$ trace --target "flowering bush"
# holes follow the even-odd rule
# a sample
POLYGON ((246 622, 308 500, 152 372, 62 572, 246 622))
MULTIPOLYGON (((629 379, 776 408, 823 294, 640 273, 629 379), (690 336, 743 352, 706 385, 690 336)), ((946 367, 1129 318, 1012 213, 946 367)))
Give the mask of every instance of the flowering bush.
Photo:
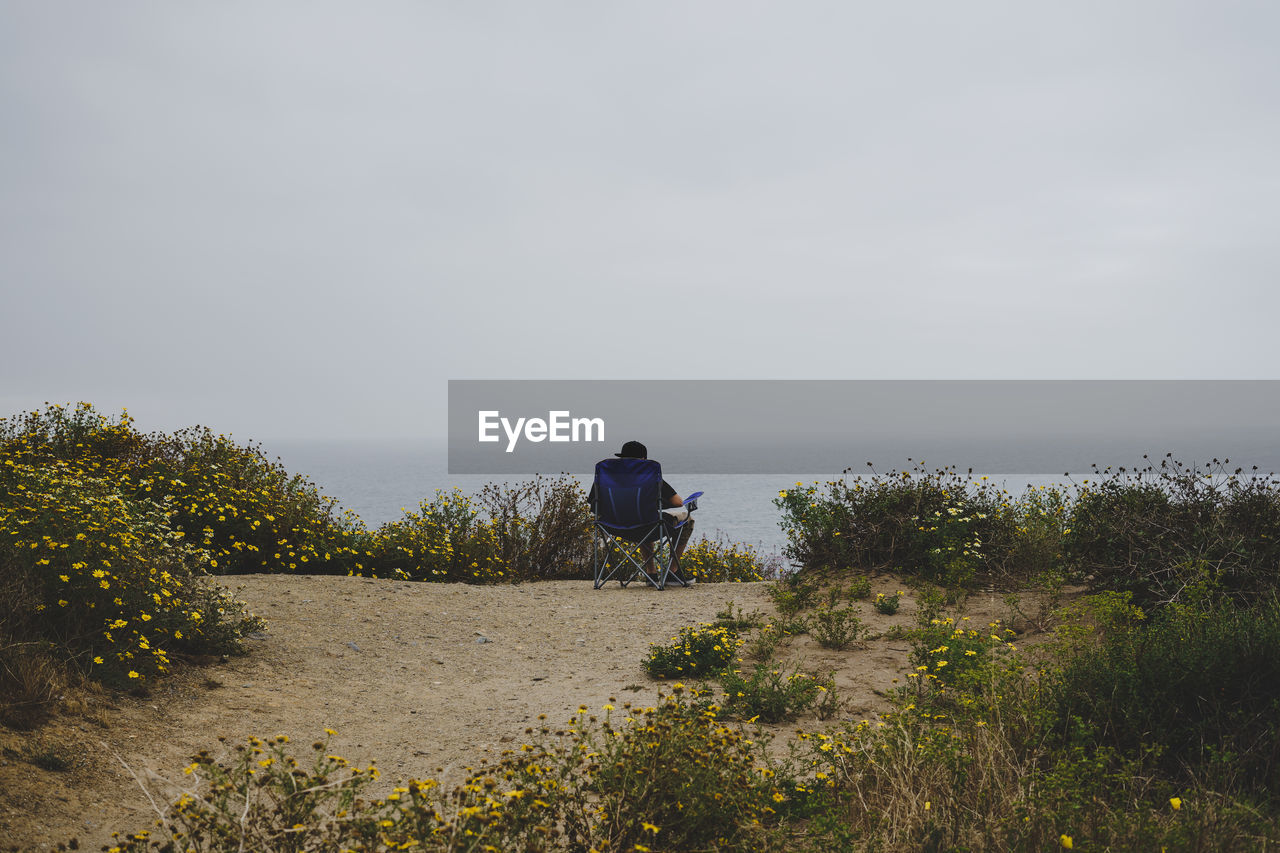
POLYGON ((354 534, 363 531, 363 523, 351 513, 338 514, 336 499, 322 495, 314 484, 300 475, 290 475, 279 462, 269 461, 257 445, 238 445, 225 435, 218 435, 205 428, 191 428, 167 436, 149 436, 156 458, 128 473, 139 494, 168 496, 173 525, 186 533, 188 540, 208 553, 210 570, 223 574, 254 572, 322 574, 348 574, 360 561, 354 534))
POLYGON ((917 632, 910 659, 916 668, 908 677, 916 680, 916 688, 940 690, 951 687, 972 693, 980 693, 993 679, 998 656, 1014 651, 1015 647, 1011 641, 1014 632, 1001 626, 999 622, 988 623, 984 630, 970 624, 967 616, 958 623, 951 617, 933 620, 917 632))
POLYGON ((976 583, 1011 586, 1046 577, 1088 579, 1097 588, 1131 591, 1141 606, 1165 603, 1207 586, 1242 599, 1276 588, 1274 567, 1280 559, 1280 478, 1228 467, 1225 461, 1190 467, 1168 457, 1139 469, 1102 469, 1073 491, 1057 487, 1030 488, 1017 498, 982 478, 963 477, 953 468, 929 471, 918 465, 910 470, 856 477, 782 490, 776 501, 789 542, 785 552, 804 569, 894 570, 951 588, 972 588, 976 583))
POLYGON ((649 675, 656 678, 681 677, 709 677, 722 670, 731 663, 743 642, 734 631, 722 626, 706 624, 694 627, 686 627, 667 645, 653 644, 643 664, 649 675))
POLYGON ((268 572, 347 573, 357 560, 351 536, 364 528, 357 518, 337 514, 335 500, 322 496, 314 485, 302 477, 290 475, 278 462, 269 462, 256 445, 241 446, 204 428, 190 428, 170 435, 138 433, 126 412, 114 423, 83 402, 74 407, 55 406, 0 421, 0 445, 7 460, 37 468, 61 462, 86 475, 110 480, 124 496, 162 504, 170 527, 183 533, 185 543, 206 553, 208 569, 213 573, 268 572))
POLYGON ((118 483, 97 475, 92 466, 57 460, 34 467, 23 453, 5 453, 0 473, 0 578, 6 594, 0 597, 0 654, 16 649, 18 643, 42 643, 83 672, 115 684, 137 684, 168 670, 174 653, 222 653, 236 651, 241 637, 262 625, 206 575, 207 553, 188 544, 182 531, 173 528, 164 503, 136 496, 118 483))
POLYGON ((703 538, 689 545, 681 556, 680 567, 687 574, 701 583, 732 582, 754 582, 764 580, 775 575, 777 570, 750 545, 730 542, 720 538, 713 540, 703 538))
POLYGON ((1138 470, 1097 470, 1095 479, 1087 482, 1073 505, 1064 545, 1065 556, 1100 587, 1132 591, 1141 606, 1173 601, 1188 587, 1194 588, 1208 581, 1224 592, 1244 598, 1276 589, 1275 567, 1280 563, 1280 480, 1274 475, 1264 476, 1215 461, 1199 467, 1186 466, 1168 457, 1138 470))
POLYGON ((364 552, 365 559, 356 565, 355 573, 378 577, 433 581, 461 581, 471 583, 489 583, 506 579, 507 565, 502 558, 499 536, 492 523, 481 516, 473 501, 457 490, 451 493, 437 492, 435 498, 423 501, 417 512, 406 512, 404 518, 385 524, 368 537, 364 552))
POLYGON ((884 615, 894 615, 898 612, 903 594, 903 591, 898 591, 891 595, 883 593, 877 593, 872 602, 873 608, 878 612, 884 615))
POLYGON ((719 679, 724 692, 724 708, 727 713, 754 721, 758 719, 771 724, 794 718, 818 705, 820 717, 826 718, 837 706, 833 679, 818 677, 795 668, 789 673, 777 664, 763 662, 755 665, 750 674, 744 677, 740 670, 732 669, 726 670, 719 679))
POLYGON ((815 640, 824 648, 843 650, 860 640, 866 633, 866 627, 854 613, 852 608, 818 610, 815 614, 811 632, 815 640))
POLYGON ((961 586, 972 583, 976 576, 1003 577, 1010 571, 1024 512, 1004 493, 984 478, 974 481, 950 468, 931 471, 918 464, 914 469, 883 475, 876 473, 863 476, 782 490, 774 503, 782 511, 781 525, 788 535, 787 555, 806 569, 817 568, 875 570, 893 569, 948 585, 961 586))
POLYGON ((327 740, 312 744, 313 757, 299 761, 284 735, 268 741, 252 737, 228 756, 197 755, 187 771, 203 784, 174 801, 154 830, 116 836, 116 853, 142 853, 149 850, 421 850, 425 851, 688 850, 754 851, 780 848, 768 825, 777 823, 783 787, 759 743, 717 719, 716 707, 678 686, 651 708, 605 705, 603 721, 582 707, 565 728, 553 734, 548 726, 527 730, 531 742, 504 753, 499 762, 474 772, 448 792, 435 779, 403 781, 379 798, 368 794, 380 774, 372 764, 363 768, 328 752, 327 740))

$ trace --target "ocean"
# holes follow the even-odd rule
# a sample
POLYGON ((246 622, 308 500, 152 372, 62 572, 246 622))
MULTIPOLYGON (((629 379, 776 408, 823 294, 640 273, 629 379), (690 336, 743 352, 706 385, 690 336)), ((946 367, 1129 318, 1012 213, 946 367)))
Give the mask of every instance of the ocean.
MULTIPOLYGON (((342 507, 356 512, 370 528, 395 520, 437 492, 457 489, 472 496, 490 482, 515 482, 530 479, 523 476, 449 475, 446 446, 412 442, 325 442, 279 441, 263 444, 263 451, 270 457, 279 459, 289 472, 303 475, 315 482, 324 494, 337 499, 342 507)), ((737 475, 683 474, 677 470, 664 471, 665 478, 682 495, 703 491, 695 515, 695 536, 718 537, 753 546, 766 555, 782 553, 787 538, 779 526, 780 513, 773 503, 780 490, 802 483, 824 482, 841 476, 839 471, 785 475, 745 474, 737 475)), ((991 481, 1019 495, 1026 487, 1068 482, 1062 474, 1042 473, 990 474, 991 481)), ((591 485, 591 469, 583 472, 569 472, 587 489, 591 485)))

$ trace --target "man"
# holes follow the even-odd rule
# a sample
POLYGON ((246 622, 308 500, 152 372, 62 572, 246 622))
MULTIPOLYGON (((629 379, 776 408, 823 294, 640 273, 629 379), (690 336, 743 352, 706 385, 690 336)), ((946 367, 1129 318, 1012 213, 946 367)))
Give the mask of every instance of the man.
MULTIPOLYGON (((690 516, 679 529, 679 535, 675 547, 673 567, 678 566, 680 558, 691 535, 694 522, 690 516)), ((625 458, 647 459, 647 447, 638 441, 627 441, 623 446, 621 452, 615 453, 614 457, 625 458)), ((683 506, 683 499, 664 479, 661 484, 661 501, 664 506, 675 508, 683 506)), ((653 571, 653 545, 646 542, 641 547, 641 553, 645 560, 645 571, 651 575, 653 571)), ((588 496, 588 502, 593 512, 596 512, 596 495, 594 482, 588 496)), ((676 522, 668 520, 668 525, 673 526, 676 522)))

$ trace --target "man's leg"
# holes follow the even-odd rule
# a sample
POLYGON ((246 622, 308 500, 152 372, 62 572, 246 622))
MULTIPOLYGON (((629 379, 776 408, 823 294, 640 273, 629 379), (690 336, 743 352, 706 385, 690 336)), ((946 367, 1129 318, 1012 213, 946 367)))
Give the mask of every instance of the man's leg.
POLYGON ((654 572, 653 547, 650 542, 645 542, 640 547, 640 553, 644 560, 644 570, 648 575, 652 576, 654 572))
POLYGON ((694 526, 694 520, 688 519, 680 529, 681 534, 677 544, 676 554, 677 561, 683 553, 692 533, 694 526))
POLYGON ((673 560, 673 568, 678 569, 680 559, 691 536, 694 522, 690 517, 676 532, 677 533, 673 560))

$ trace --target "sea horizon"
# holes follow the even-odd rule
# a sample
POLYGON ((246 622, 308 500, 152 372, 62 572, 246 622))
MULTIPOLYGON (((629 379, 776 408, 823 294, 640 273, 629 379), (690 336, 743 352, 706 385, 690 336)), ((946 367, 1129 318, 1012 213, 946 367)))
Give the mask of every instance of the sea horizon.
MULTIPOLYGON (((342 509, 354 512, 371 529, 403 517, 405 511, 413 511, 440 491, 477 495, 487 484, 527 482, 536 475, 449 474, 445 442, 398 440, 276 440, 262 443, 262 451, 269 459, 277 460, 292 474, 301 475, 315 483, 322 493, 336 500, 342 509)), ((697 534, 750 545, 767 554, 780 554, 788 541, 779 524, 781 516, 773 502, 781 489, 871 473, 865 463, 823 472, 797 470, 794 474, 701 474, 666 468, 663 475, 681 495, 703 491, 695 517, 697 534)), ((903 456, 899 464, 876 463, 874 470, 882 474, 921 465, 930 470, 954 466, 959 473, 1021 495, 1026 489, 1054 485, 1072 487, 1097 475, 1088 465, 1073 471, 1046 471, 1003 472, 903 456)), ((590 486, 594 460, 585 460, 582 471, 545 473, 542 477, 574 476, 585 492, 590 486)), ((1163 452, 1144 461, 1139 453, 1136 459, 1109 464, 1141 467, 1164 456, 1163 452)), ((1204 464, 1199 460, 1185 459, 1186 464, 1204 464)))

